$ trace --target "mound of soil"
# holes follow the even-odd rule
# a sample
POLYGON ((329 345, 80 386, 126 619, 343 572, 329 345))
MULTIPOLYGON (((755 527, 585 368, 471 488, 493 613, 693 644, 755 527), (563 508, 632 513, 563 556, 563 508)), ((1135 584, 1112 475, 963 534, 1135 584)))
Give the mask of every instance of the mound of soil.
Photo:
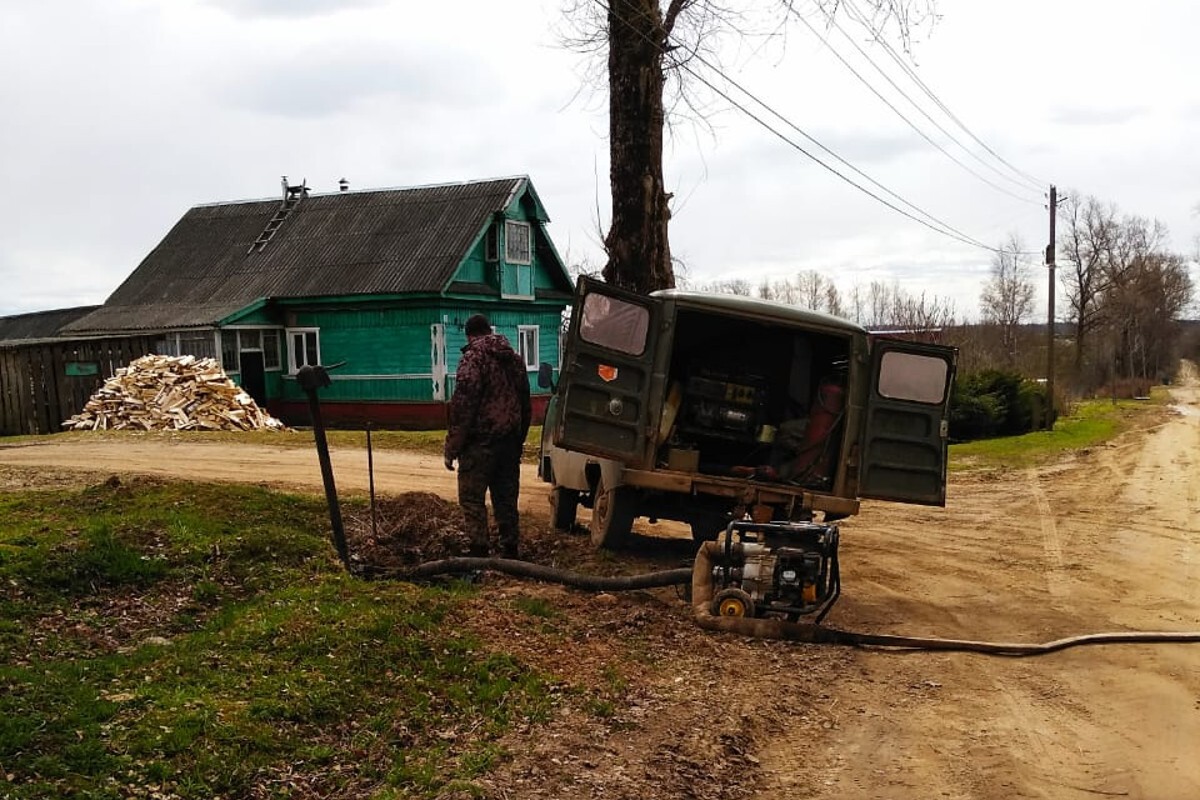
POLYGON ((356 514, 348 514, 345 523, 347 542, 352 560, 360 564, 389 568, 403 567, 445 558, 466 555, 469 544, 460 507, 432 493, 426 492, 411 492, 392 497, 376 498, 373 521, 370 507, 356 514))

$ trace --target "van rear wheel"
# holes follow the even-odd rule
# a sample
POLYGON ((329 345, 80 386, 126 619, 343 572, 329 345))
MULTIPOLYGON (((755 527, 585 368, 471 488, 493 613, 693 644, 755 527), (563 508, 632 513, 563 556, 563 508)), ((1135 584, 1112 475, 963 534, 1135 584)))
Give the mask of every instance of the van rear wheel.
POLYGON ((578 490, 556 486, 551 491, 549 496, 552 524, 555 529, 562 531, 570 531, 576 522, 580 494, 578 490))
POLYGON ((590 534, 591 542, 598 548, 612 549, 620 547, 626 543, 629 537, 635 517, 635 498, 633 492, 627 487, 617 487, 613 489, 606 489, 602 480, 596 489, 590 534))

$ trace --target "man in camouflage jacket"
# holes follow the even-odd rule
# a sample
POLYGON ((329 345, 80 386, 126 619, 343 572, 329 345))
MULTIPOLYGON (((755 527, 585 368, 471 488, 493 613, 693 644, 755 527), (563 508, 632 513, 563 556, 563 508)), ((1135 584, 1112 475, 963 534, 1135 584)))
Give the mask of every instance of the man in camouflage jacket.
POLYGON ((457 370, 454 393, 450 402, 448 431, 444 451, 446 468, 453 470, 457 459, 459 501, 463 510, 472 556, 489 556, 488 522, 485 495, 490 490, 501 553, 506 558, 517 558, 519 554, 519 520, 517 506, 519 491, 522 447, 531 421, 530 387, 525 363, 503 336, 494 333, 486 317, 474 314, 466 323, 467 342, 457 370))

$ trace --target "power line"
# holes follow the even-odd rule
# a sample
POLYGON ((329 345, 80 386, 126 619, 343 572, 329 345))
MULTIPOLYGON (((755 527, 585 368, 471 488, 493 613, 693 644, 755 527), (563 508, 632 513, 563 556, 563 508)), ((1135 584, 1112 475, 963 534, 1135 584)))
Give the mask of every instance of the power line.
MULTIPOLYGON (((695 52, 690 50, 688 55, 703 64, 756 103, 819 147, 905 205, 928 219, 915 216, 854 181, 788 137, 681 60, 675 60, 675 65, 689 74, 775 136, 846 183, 897 213, 933 231, 968 245, 995 253, 1005 252, 1000 249, 987 245, 937 218, 888 189, 842 158, 773 108, 695 52)), ((626 27, 660 50, 663 55, 670 56, 669 50, 657 43, 622 17, 615 15, 626 27)), ((631 10, 638 11, 629 0, 619 0, 631 10)), ((611 14, 611 8, 601 0, 602 7, 611 14)))
MULTIPOLYGON (((739 83, 697 54, 692 54, 693 58, 718 74, 731 85, 827 154, 877 188, 938 226, 939 232, 953 236, 974 246, 987 247, 978 241, 924 210, 887 187, 842 157, 756 96, 739 83)), ((807 156, 839 177, 879 201, 884 202, 873 194, 859 186, 775 130, 692 70, 684 66, 687 71, 740 110, 807 156)))
MULTIPOLYGON (((823 35, 802 15, 792 8, 792 12, 829 50, 848 71, 914 131, 928 143, 960 167, 990 187, 1004 194, 1027 203, 1040 205, 1040 202, 1017 194, 997 184, 970 167, 951 153, 919 127, 880 92, 838 52, 831 42, 823 35)), ((939 131, 965 152, 1004 179, 1027 191, 1029 187, 1002 173, 965 146, 922 108, 845 32, 833 17, 829 15, 828 20, 898 93, 902 96, 939 131)))
POLYGON ((1001 156, 981 139, 954 114, 933 91, 880 34, 852 0, 843 0, 850 14, 860 26, 866 29, 873 39, 923 92, 926 96, 962 130, 982 148, 1014 173, 1020 176, 1039 192, 1048 182, 1035 177, 1018 168, 1001 156))

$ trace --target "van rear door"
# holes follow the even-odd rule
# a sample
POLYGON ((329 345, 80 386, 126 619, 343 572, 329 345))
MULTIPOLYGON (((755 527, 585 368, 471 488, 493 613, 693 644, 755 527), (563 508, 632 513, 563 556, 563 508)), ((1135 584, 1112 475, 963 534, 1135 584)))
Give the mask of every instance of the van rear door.
POLYGON ((618 460, 635 469, 652 466, 653 452, 648 449, 653 393, 661 395, 662 387, 654 382, 655 347, 663 315, 662 301, 620 289, 582 276, 577 287, 560 384, 561 410, 554 443, 566 449, 618 460))
POLYGON ((872 367, 870 393, 868 398, 859 493, 861 497, 928 505, 945 506, 948 432, 948 411, 950 391, 956 367, 957 348, 882 338, 875 338, 872 344, 872 367))

